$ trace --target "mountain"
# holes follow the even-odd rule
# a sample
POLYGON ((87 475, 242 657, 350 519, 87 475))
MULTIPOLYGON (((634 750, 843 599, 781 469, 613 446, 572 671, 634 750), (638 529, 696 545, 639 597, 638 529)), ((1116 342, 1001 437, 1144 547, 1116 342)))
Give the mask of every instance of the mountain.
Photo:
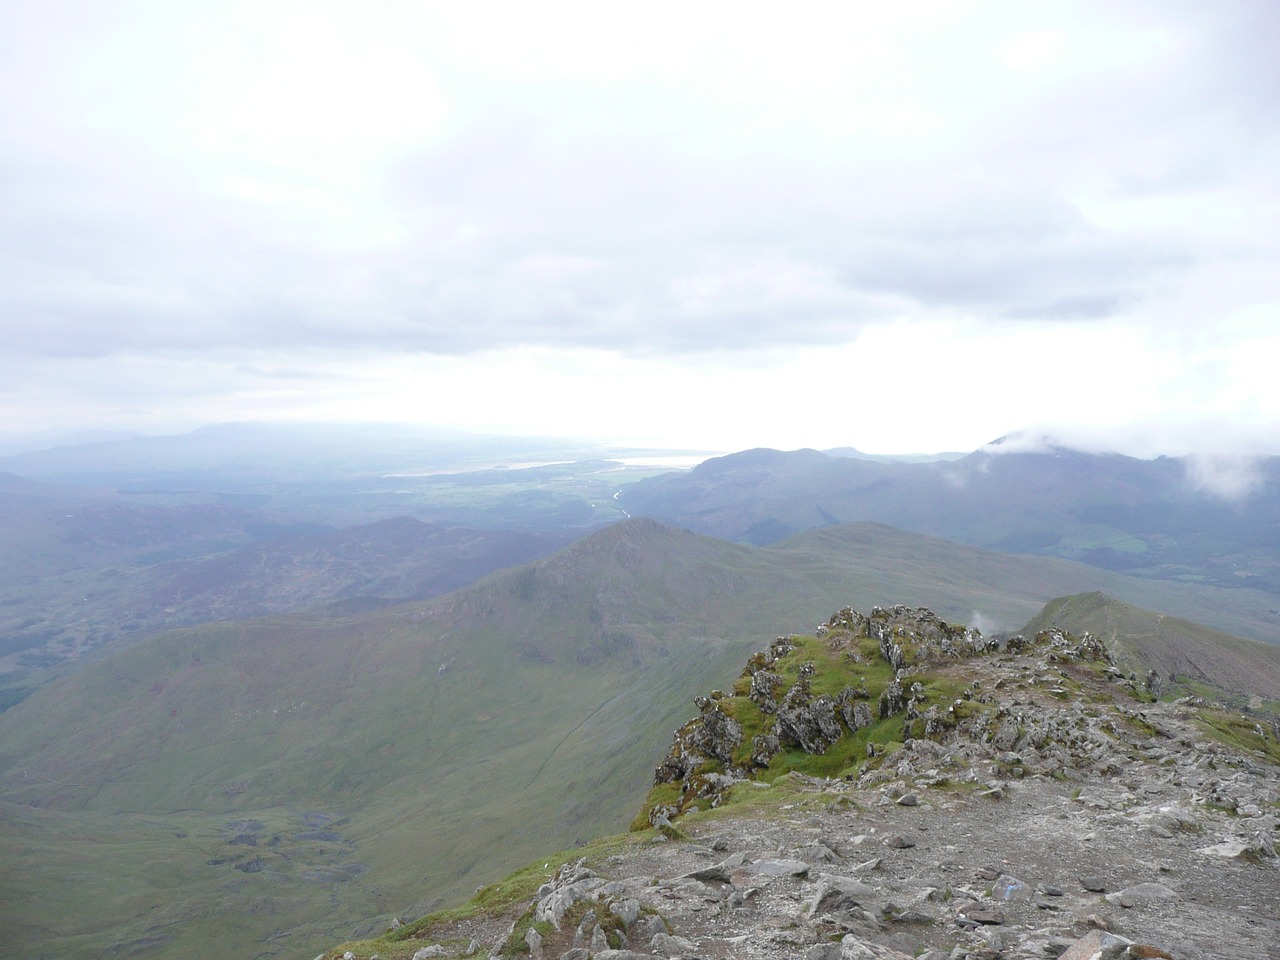
POLYGON ((751 657, 733 686, 697 697, 698 714, 677 730, 631 833, 552 855, 480 890, 467 906, 390 928, 376 939, 333 946, 317 959, 524 956, 563 960, 728 957, 882 960, 1051 956, 1072 960, 1273 957, 1280 935, 1276 898, 1280 725, 1275 714, 1240 715, 1192 697, 1159 699, 1117 667, 1111 647, 1097 637, 1053 629, 992 639, 921 609, 840 610, 811 635, 787 635, 751 657))
POLYGON ((0 884, 0 919, 13 955, 192 957, 223 955, 298 955, 400 913, 421 914, 546 850, 588 840, 627 823, 665 741, 697 691, 731 682, 746 652, 843 604, 870 605, 878 595, 935 607, 957 621, 979 609, 995 629, 1024 623, 1052 596, 1100 588, 1232 609, 1240 620, 1241 593, 1136 580, 1058 560, 993 554, 872 524, 817 530, 762 550, 635 519, 600 531, 546 558, 435 599, 343 616, 297 615, 205 624, 139 642, 36 691, 0 716, 0 856, 9 867, 0 884))
POLYGON ((1216 698, 1232 692, 1242 705, 1250 698, 1264 698, 1280 703, 1280 645, 1254 642, 1180 618, 1158 613, 1128 604, 1098 591, 1055 599, 1022 629, 1028 635, 1055 628, 1078 633, 1088 632, 1106 641, 1122 665, 1156 671, 1165 686, 1186 688, 1189 693, 1197 683, 1214 686, 1216 698))
POLYGON ((650 516, 713 536, 759 544, 771 543, 805 529, 868 520, 988 548, 1072 559, 1098 567, 1144 577, 1255 588, 1280 595, 1280 458, 1266 458, 1244 465, 1164 457, 1148 460, 1054 448, 1039 452, 1002 452, 994 445, 957 460, 917 463, 881 462, 802 451, 753 450, 709 460, 689 472, 646 479, 623 490, 618 500, 630 514, 650 516))

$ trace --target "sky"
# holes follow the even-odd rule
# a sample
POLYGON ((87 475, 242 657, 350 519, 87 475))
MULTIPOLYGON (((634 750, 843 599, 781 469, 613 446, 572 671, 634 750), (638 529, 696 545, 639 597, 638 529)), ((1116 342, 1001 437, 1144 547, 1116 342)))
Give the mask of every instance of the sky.
POLYGON ((1019 430, 1145 455, 1209 448, 1280 453, 1280 57, 1280 5, 1251 0, 1115 2, 684 3, 132 2, 0 0, 0 432, 114 427, 158 432, 235 420, 410 422, 510 433, 583 436, 711 450, 849 446, 880 453, 967 450, 1019 430))

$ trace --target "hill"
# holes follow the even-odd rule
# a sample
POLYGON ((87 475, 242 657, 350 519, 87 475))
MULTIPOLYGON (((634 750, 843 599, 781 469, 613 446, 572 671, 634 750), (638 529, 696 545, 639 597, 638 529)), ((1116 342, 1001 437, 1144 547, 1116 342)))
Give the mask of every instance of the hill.
MULTIPOLYGON (((421 914, 547 849, 589 840, 628 822, 655 760, 694 692, 730 682, 747 651, 842 604, 884 594, 969 617, 976 608, 998 628, 1024 623, 1053 595, 1098 588, 1166 591, 1188 606, 1193 591, 1054 560, 993 554, 871 524, 818 530, 762 550, 636 519, 605 529, 547 558, 435 599, 344 616, 289 616, 202 625, 147 640, 45 687, 0 716, 0 855, 10 867, 0 885, 0 916, 15 955, 99 956, 123 951, 156 958, 303 953, 397 914, 421 914)), ((1204 600, 1230 606, 1218 593, 1202 586, 1204 600)))
POLYGON ((1280 703, 1280 645, 1253 642, 1190 621, 1136 607, 1099 592, 1094 592, 1055 599, 1022 629, 1028 635, 1053 628, 1096 635, 1109 643, 1120 663, 1130 669, 1155 670, 1165 686, 1173 688, 1205 684, 1214 687, 1217 698, 1233 694, 1242 704, 1252 697, 1262 697, 1280 703))

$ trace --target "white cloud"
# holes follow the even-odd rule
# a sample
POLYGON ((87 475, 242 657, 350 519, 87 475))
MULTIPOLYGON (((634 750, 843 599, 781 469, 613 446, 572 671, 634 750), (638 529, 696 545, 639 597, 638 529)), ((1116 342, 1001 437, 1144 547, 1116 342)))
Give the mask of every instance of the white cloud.
POLYGON ((401 418, 415 389, 419 370, 456 385, 503 368, 505 399, 453 415, 515 428, 568 415, 593 428, 733 435, 745 445, 854 445, 878 450, 969 448, 1020 426, 1063 422, 1100 435, 1141 423, 1280 421, 1280 396, 1265 358, 1277 355, 1277 99, 1280 89, 1269 40, 1278 17, 1266 5, 961 3, 747 5, 385 4, 376 13, 334 3, 230 3, 211 8, 58 1, 0 9, 0 277, 1 372, 9 377, 0 412, 34 423, 110 410, 123 419, 157 409, 216 419, 358 409, 364 418, 401 418), (673 385, 695 411, 628 398, 587 416, 571 399, 615 384, 641 395, 673 385), (310 389, 282 387, 269 370, 302 372, 310 389), (515 382, 538 384, 536 403, 515 382))

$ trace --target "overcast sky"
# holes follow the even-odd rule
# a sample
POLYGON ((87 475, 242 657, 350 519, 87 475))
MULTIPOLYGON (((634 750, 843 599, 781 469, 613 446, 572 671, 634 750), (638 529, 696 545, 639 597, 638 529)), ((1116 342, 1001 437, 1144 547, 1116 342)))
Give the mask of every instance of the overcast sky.
POLYGON ((227 420, 393 420, 518 432, 587 435, 714 449, 851 445, 874 452, 970 449, 1013 430, 1043 427, 1149 454, 1200 443, 1280 445, 1280 3, 1238 2, 560 3, 0 1, 0 431, 116 425, 157 430, 227 420))

